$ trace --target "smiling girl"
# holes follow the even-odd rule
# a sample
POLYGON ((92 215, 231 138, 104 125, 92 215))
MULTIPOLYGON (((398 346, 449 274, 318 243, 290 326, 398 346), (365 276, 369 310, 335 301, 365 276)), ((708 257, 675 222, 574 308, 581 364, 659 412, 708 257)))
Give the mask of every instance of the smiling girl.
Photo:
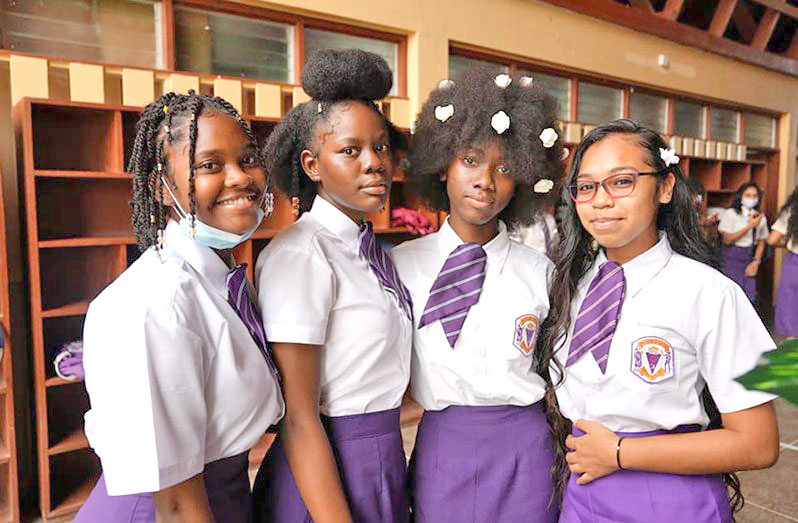
MULTIPOLYGON (((650 522, 730 522, 730 505, 722 473, 772 466, 778 455, 778 432, 770 394, 747 390, 734 380, 755 366, 761 354, 776 347, 741 288, 709 265, 714 257, 700 230, 698 215, 678 165, 678 158, 658 134, 627 119, 598 126, 585 137, 576 150, 569 180, 563 239, 556 257, 557 275, 552 288, 552 328, 544 335, 543 347, 556 346, 556 359, 565 369, 557 395, 562 413, 575 424, 566 440, 571 477, 564 494, 561 522, 645 521, 650 522)), ((739 500, 739 483, 727 476, 736 492, 735 503, 739 500)))

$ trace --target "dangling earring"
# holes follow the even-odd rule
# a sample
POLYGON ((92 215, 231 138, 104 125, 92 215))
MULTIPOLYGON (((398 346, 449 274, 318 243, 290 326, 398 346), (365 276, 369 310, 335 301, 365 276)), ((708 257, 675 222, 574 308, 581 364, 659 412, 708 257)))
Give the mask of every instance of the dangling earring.
POLYGON ((274 208, 274 194, 270 192, 265 192, 264 199, 262 205, 262 209, 264 212, 266 217, 270 216, 273 212, 274 208))
POLYGON ((594 238, 592 238, 591 243, 591 247, 593 251, 598 251, 599 247, 599 245, 596 239, 594 238))
POLYGON ((300 201, 298 196, 293 196, 291 200, 292 210, 292 214, 296 219, 299 215, 299 205, 300 201))

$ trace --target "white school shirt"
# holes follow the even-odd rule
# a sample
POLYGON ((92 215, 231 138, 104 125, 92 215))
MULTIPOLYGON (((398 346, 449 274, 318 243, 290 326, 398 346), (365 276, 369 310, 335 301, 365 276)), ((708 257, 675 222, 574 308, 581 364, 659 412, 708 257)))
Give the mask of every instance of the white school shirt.
POLYGON ((511 235, 511 239, 515 240, 541 253, 546 254, 546 249, 545 234, 541 227, 546 227, 549 232, 550 244, 550 249, 553 249, 556 242, 558 233, 555 217, 545 212, 538 220, 531 225, 519 228, 511 235))
POLYGON ((412 335, 410 322, 394 295, 384 289, 366 260, 359 255, 359 225, 322 197, 317 196, 310 211, 270 242, 258 258, 255 274, 267 338, 273 342, 320 345, 322 352, 320 413, 329 416, 355 415, 398 408, 408 384, 412 335))
MULTIPOLYGON (((746 227, 750 217, 753 212, 762 212, 742 207, 739 214, 734 208, 726 209, 722 214, 718 226, 718 231, 724 233, 734 233, 746 227)), ((753 243, 754 230, 756 231, 756 239, 757 243, 761 240, 766 240, 768 235, 768 229, 766 217, 764 215, 756 228, 749 231, 734 243, 735 246, 742 247, 751 247, 753 243)))
MULTIPOLYGON (((789 221, 791 214, 790 209, 785 209, 778 217, 772 226, 772 230, 776 231, 786 236, 787 234, 789 221)), ((795 254, 798 254, 798 242, 795 238, 791 238, 786 245, 787 250, 795 254)))
POLYGON ((402 280, 412 295, 414 313, 413 352, 411 371, 411 390, 413 396, 425 410, 440 410, 452 405, 529 405, 543 398, 546 384, 532 368, 535 348, 541 324, 549 311, 548 288, 554 265, 542 254, 510 239, 503 223, 497 236, 483 246, 487 256, 485 277, 479 301, 470 308, 453 350, 447 341, 440 320, 417 328, 429 296, 429 292, 449 254, 463 242, 446 220, 438 232, 399 245, 390 252, 402 280))
MULTIPOLYGON (((701 402, 701 392, 706 382, 721 413, 735 412, 762 404, 776 398, 771 394, 749 390, 734 380, 755 367, 762 353, 774 349, 775 345, 751 304, 740 287, 718 271, 704 264, 673 252, 666 236, 662 234, 659 242, 651 249, 622 265, 626 282, 625 298, 611 345, 605 374, 601 373, 593 355, 588 351, 565 370, 565 381, 556 391, 561 412, 572 421, 584 419, 601 423, 612 431, 637 432, 674 428, 686 424, 708 425, 708 419, 701 402)), ((564 367, 566 362, 575 320, 590 283, 606 259, 603 249, 579 284, 571 309, 571 324, 565 343, 558 345, 555 356, 564 367)))
POLYGON ((230 270, 213 250, 181 235, 177 223, 170 221, 165 229, 165 247, 158 258, 154 248, 149 249, 90 304, 84 327, 84 364, 91 409, 85 414, 85 434, 100 459, 110 496, 159 491, 202 473, 206 463, 248 452, 283 414, 283 402, 279 386, 257 344, 227 299, 227 277, 230 270))

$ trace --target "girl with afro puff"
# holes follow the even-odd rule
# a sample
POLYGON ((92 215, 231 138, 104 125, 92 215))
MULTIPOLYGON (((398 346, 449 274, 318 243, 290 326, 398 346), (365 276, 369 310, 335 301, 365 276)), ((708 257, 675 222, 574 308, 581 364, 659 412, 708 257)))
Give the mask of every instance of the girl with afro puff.
POLYGON ((419 115, 410 149, 408 179, 418 196, 433 210, 448 211, 449 216, 438 232, 397 246, 390 253, 413 301, 414 317, 411 393, 426 411, 420 424, 410 470, 411 505, 415 521, 474 523, 530 521, 556 521, 558 510, 554 500, 551 475, 555 452, 544 405, 548 358, 537 350, 538 335, 549 310, 548 293, 554 266, 544 255, 509 238, 508 231, 530 223, 544 211, 561 178, 563 150, 555 129, 555 102, 528 77, 512 77, 485 69, 472 69, 451 80, 443 80, 431 94, 419 115))
POLYGON ((273 240, 258 257, 255 273, 265 329, 281 373, 287 411, 276 441, 267 454, 256 480, 254 496, 260 521, 280 523, 329 522, 387 523, 407 521, 405 461, 400 433, 399 408, 408 383, 412 334, 409 295, 398 279, 392 264, 377 242, 364 214, 382 209, 389 195, 394 162, 393 151, 399 135, 372 101, 387 96, 392 84, 391 72, 382 57, 362 51, 321 51, 312 56, 302 71, 302 86, 313 99, 292 109, 271 134, 265 148, 267 171, 281 190, 291 196, 296 210, 304 212, 297 222, 273 240))

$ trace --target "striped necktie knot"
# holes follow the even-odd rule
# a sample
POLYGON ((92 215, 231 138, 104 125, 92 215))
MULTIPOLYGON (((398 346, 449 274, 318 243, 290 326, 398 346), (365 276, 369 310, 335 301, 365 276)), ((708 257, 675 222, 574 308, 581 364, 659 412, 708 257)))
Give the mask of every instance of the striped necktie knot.
POLYGON ((590 351, 598 364, 603 375, 606 371, 607 361, 610 347, 624 299, 626 283, 622 266, 614 261, 607 261, 600 267, 598 272, 591 282, 576 319, 566 364, 567 367, 576 362, 581 356, 590 351))
POLYGON ((453 250, 446 259, 430 290, 430 294, 418 326, 420 328, 435 321, 440 320, 449 344, 453 349, 470 308, 478 302, 484 281, 487 255, 481 245, 474 243, 464 243, 453 250))
POLYGON ((259 312, 253 305, 246 274, 247 264, 242 264, 235 267, 227 276, 228 301, 245 325, 256 344, 261 351, 269 366, 279 379, 279 374, 273 359, 271 347, 266 337, 261 316, 259 312))
POLYGON ((400 279, 393 263, 387 254, 379 244, 373 232, 371 223, 366 221, 361 226, 358 234, 360 247, 359 251, 362 258, 367 261, 372 270, 376 275, 382 287, 397 298, 402 310, 408 318, 412 320, 412 300, 409 292, 400 279))

